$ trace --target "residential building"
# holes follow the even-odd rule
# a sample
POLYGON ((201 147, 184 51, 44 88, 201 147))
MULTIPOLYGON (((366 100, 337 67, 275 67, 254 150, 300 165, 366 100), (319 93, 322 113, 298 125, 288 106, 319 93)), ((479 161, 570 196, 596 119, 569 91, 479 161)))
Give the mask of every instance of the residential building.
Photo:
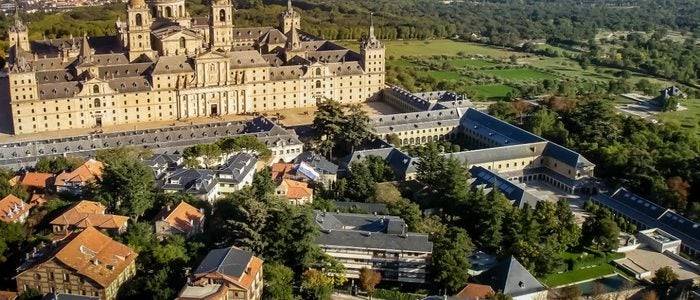
POLYGON ((135 261, 137 254, 127 246, 113 240, 93 227, 89 227, 79 232, 73 232, 64 239, 27 254, 27 258, 18 269, 18 273, 15 277, 19 293, 32 289, 36 289, 41 293, 59 293, 75 295, 98 297, 103 300, 114 299, 120 286, 136 273, 135 261))
POLYGON ((30 206, 26 204, 23 200, 11 194, 0 200, 0 221, 8 223, 24 223, 29 215, 30 206))
POLYGON ((639 230, 657 228, 681 240, 680 251, 692 257, 700 257, 700 224, 682 216, 676 212, 661 206, 651 201, 633 193, 625 188, 620 188, 611 195, 599 194, 589 198, 596 203, 611 210, 612 213, 623 217, 636 225, 639 230))
POLYGON ((321 232, 315 241, 325 253, 335 258, 346 267, 346 278, 357 279, 362 268, 369 268, 381 273, 382 280, 389 281, 412 283, 425 283, 429 265, 432 257, 433 245, 428 239, 428 235, 409 232, 405 221, 399 217, 367 214, 334 213, 318 211, 314 211, 314 222, 321 232))
POLYGON ((128 222, 128 217, 119 215, 105 214, 106 207, 98 202, 84 200, 76 203, 63 213, 50 222, 54 233, 65 233, 68 231, 85 229, 90 227, 116 234, 123 233, 127 230, 128 222))
POLYGON ((64 171, 57 175, 55 179, 55 186, 57 192, 81 193, 83 188, 94 182, 101 180, 104 167, 103 163, 94 159, 90 159, 72 171, 64 171))
POLYGON ((375 36, 372 24, 360 44, 359 53, 301 31, 301 16, 291 5, 278 16, 278 27, 234 27, 234 6, 230 0, 217 0, 208 4, 209 16, 192 17, 187 13, 185 0, 161 1, 130 0, 126 7, 126 20, 116 22, 115 35, 96 37, 69 37, 46 40, 30 40, 27 26, 19 18, 9 28, 7 62, 2 74, 2 114, 11 118, 14 134, 26 134, 47 131, 120 125, 241 114, 249 114, 281 109, 313 107, 325 98, 335 99, 345 104, 362 102, 377 96, 385 84, 385 47, 375 36))
POLYGON ((155 233, 160 236, 175 234, 182 234, 188 237, 194 234, 200 233, 203 231, 204 219, 204 215, 203 211, 183 201, 173 207, 168 205, 157 215, 155 225, 155 233))
POLYGON ((30 191, 45 191, 47 187, 52 187, 54 183, 54 174, 49 173, 33 172, 25 172, 27 173, 19 174, 16 183, 17 184, 24 187, 30 191))
POLYGON ((275 193, 279 196, 283 197, 288 200, 291 204, 298 205, 309 204, 313 202, 313 189, 309 188, 307 183, 299 181, 288 179, 282 179, 278 184, 275 189, 275 193))
POLYGON ((223 164, 213 169, 190 169, 183 166, 177 166, 172 168, 166 167, 162 164, 153 163, 149 163, 158 179, 157 186, 167 192, 181 192, 191 194, 199 199, 212 203, 221 196, 235 192, 252 183, 256 165, 258 160, 254 154, 246 152, 240 152, 230 156, 223 164))
POLYGON ((515 300, 540 299, 546 299, 547 295, 547 290, 516 258, 510 257, 488 270, 472 278, 472 280, 478 283, 490 286, 495 292, 500 293, 510 296, 515 300))
POLYGON ((229 247, 211 250, 196 269, 187 284, 178 295, 178 300, 192 300, 196 299, 219 300, 231 299, 252 300, 262 299, 263 281, 263 261, 252 253, 235 247, 229 247))
POLYGON ((298 155, 293 161, 293 162, 301 167, 297 172, 301 172, 308 178, 316 182, 321 182, 328 186, 337 180, 338 167, 339 166, 331 162, 321 155, 317 153, 309 151, 305 151, 298 155), (302 163, 304 164, 302 168, 302 163))

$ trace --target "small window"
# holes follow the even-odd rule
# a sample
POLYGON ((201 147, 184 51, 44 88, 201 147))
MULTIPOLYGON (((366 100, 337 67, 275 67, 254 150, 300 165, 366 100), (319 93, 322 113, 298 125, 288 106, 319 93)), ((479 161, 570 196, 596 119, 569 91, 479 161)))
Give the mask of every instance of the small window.
POLYGON ((96 99, 98 98, 94 99, 94 106, 95 108, 99 108, 101 107, 101 103, 100 99, 96 99))
POLYGON ((100 93, 99 85, 93 85, 93 93, 97 94, 100 93))

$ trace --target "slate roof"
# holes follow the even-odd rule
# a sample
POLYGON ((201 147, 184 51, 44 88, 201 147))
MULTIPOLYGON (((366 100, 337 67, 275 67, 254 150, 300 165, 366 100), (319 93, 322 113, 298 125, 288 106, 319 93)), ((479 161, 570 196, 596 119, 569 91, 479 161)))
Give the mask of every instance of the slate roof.
POLYGON ((162 189, 180 191, 192 194, 199 195, 208 194, 214 187, 217 183, 216 176, 213 170, 195 169, 178 169, 171 173, 166 175, 161 186, 162 189))
POLYGON ((482 167, 474 166, 469 171, 471 175, 474 179, 473 186, 485 185, 490 188, 496 188, 508 199, 512 201, 513 205, 522 208, 527 203, 532 209, 541 199, 527 191, 521 186, 510 181, 506 178, 499 174, 482 167))
POLYGON ((547 289, 512 256, 510 258, 498 264, 492 268, 474 277, 474 281, 491 286, 496 291, 514 297, 531 294, 546 290, 547 289))
POLYGON ((202 274, 215 272, 234 277, 241 277, 245 271, 253 257, 253 253, 234 247, 230 247, 226 248, 216 249, 210 251, 199 265, 193 274, 202 274))
POLYGON ((537 156, 541 155, 546 143, 542 142, 543 143, 522 144, 506 146, 495 148, 490 148, 457 152, 442 154, 445 156, 455 158, 461 162, 470 164, 471 165, 480 164, 489 162, 509 160, 537 156))
POLYGON ((700 251, 700 224, 692 221, 671 210, 664 208, 623 188, 621 188, 614 192, 612 196, 604 194, 594 195, 591 199, 626 217, 635 221, 641 224, 646 228, 658 228, 668 233, 681 239, 682 243, 690 248, 700 251))
POLYGON ((257 159, 253 154, 245 152, 239 152, 228 159, 225 164, 219 167, 216 174, 222 174, 232 175, 233 179, 223 178, 219 176, 218 180, 223 181, 240 183, 244 178, 256 165, 257 159))
POLYGON ((384 215, 389 214, 389 211, 386 205, 387 204, 379 203, 353 202, 333 201, 333 206, 341 210, 346 211, 356 211, 362 213, 375 214, 373 213, 384 215))
POLYGON ((314 222, 321 232, 316 239, 316 243, 325 247, 350 247, 368 249, 378 249, 400 251, 432 252, 433 243, 428 240, 428 235, 409 232, 405 229, 405 223, 401 218, 393 216, 380 216, 365 214, 333 213, 314 211, 314 222))
POLYGON ((317 172, 323 174, 337 174, 338 170, 338 165, 331 162, 321 155, 317 153, 310 151, 305 151, 300 154, 294 159, 294 163, 297 164, 303 162, 310 166, 317 172))
POLYGON ((371 117, 371 123, 375 133, 381 135, 397 132, 426 129, 427 128, 434 128, 440 126, 444 126, 455 127, 459 126, 461 114, 460 109, 445 109, 441 110, 426 111, 376 116, 371 117))
POLYGON ((555 158, 563 163, 576 168, 587 167, 593 166, 595 165, 578 153, 574 151, 562 146, 552 142, 548 142, 546 147, 545 147, 543 155, 555 158))
POLYGON ((344 158, 342 163, 344 168, 349 169, 354 161, 361 161, 370 156, 377 156, 384 159, 389 165, 397 176, 401 178, 405 177, 409 173, 415 172, 415 159, 411 157, 407 154, 394 147, 387 147, 378 149, 362 150, 353 152, 350 156, 344 158))
POLYGON ((162 128, 119 132, 81 135, 71 137, 0 144, 0 165, 12 165, 21 162, 30 163, 35 161, 40 157, 83 153, 89 155, 100 149, 131 146, 151 149, 156 153, 179 153, 185 148, 197 144, 213 142, 224 137, 247 135, 255 136, 269 147, 288 145, 301 145, 302 143, 293 131, 287 130, 262 117, 246 121, 209 123, 204 124, 166 127, 162 128))
POLYGON ((500 146, 540 142, 545 141, 544 139, 529 132, 482 112, 472 108, 468 108, 465 112, 461 120, 461 125, 464 130, 470 130, 479 134, 484 137, 488 138, 496 146, 500 146))

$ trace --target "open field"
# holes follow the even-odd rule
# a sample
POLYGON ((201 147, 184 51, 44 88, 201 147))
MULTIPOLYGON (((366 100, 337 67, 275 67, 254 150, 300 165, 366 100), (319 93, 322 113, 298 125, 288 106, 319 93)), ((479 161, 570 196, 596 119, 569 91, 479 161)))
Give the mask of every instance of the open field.
POLYGON ((515 68, 513 69, 498 69, 482 70, 483 73, 496 76, 507 80, 520 81, 526 81, 533 80, 540 81, 546 79, 555 79, 557 76, 537 70, 525 68, 515 68))
MULTIPOLYGON (((407 41, 396 40, 392 41, 384 41, 386 48, 386 54, 389 59, 396 59, 402 56, 431 56, 436 55, 457 56, 460 52, 465 55, 477 55, 488 56, 496 58, 506 58, 513 55, 518 56, 525 56, 526 54, 499 48, 475 43, 459 42, 448 40, 439 40, 417 41, 413 40, 407 41)), ((359 44, 355 41, 338 41, 338 43, 355 50, 359 50, 359 44)))
POLYGON ((679 125, 683 129, 687 130, 694 133, 700 137, 700 99, 688 99, 681 102, 681 105, 686 107, 688 110, 671 112, 660 113, 657 117, 661 122, 675 124, 679 125))
POLYGON ((473 91, 478 95, 485 99, 503 98, 507 96, 509 92, 513 91, 514 89, 508 85, 498 84, 492 85, 475 85, 468 88, 473 91))

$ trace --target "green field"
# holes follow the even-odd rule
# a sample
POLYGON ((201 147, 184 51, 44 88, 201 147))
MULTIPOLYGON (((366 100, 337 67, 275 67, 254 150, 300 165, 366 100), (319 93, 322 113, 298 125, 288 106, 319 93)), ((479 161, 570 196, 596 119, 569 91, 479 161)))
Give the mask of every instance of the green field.
MULTIPOLYGON (((465 55, 479 55, 488 56, 496 58, 506 58, 513 55, 518 56, 524 56, 525 54, 494 47, 474 43, 458 42, 450 40, 406 41, 395 40, 393 41, 384 41, 386 48, 386 54, 389 59, 393 58, 397 59, 403 56, 429 56, 438 55, 457 56, 460 52, 465 55)), ((337 43, 348 47, 355 50, 359 49, 359 44, 355 41, 338 41, 337 43)))
POLYGON ((495 66, 498 64, 489 60, 474 58, 457 58, 455 59, 449 59, 449 63, 456 68, 482 68, 495 66))
POLYGON ((613 274, 615 269, 612 265, 608 264, 604 264, 598 266, 580 269, 557 274, 552 274, 545 277, 541 281, 549 287, 555 287, 573 283, 588 280, 599 278, 608 275, 613 274))
POLYGON ((677 124, 682 128, 689 131, 694 133, 700 136, 700 99, 688 99, 681 102, 681 105, 687 108, 687 110, 671 112, 661 113, 656 117, 662 122, 672 124, 677 124))
POLYGON ((481 98, 484 99, 505 98, 509 92, 513 91, 513 88, 509 86, 500 84, 495 84, 493 85, 481 85, 471 86, 470 89, 477 95, 481 98))
POLYGON ((434 78, 438 80, 456 80, 460 78, 461 76, 459 73, 451 71, 428 71, 428 75, 429 74, 434 78))
POLYGON ((526 68, 515 68, 513 69, 498 69, 482 70, 483 73, 496 76, 507 80, 520 81, 536 80, 539 81, 546 79, 555 79, 557 76, 537 70, 526 68))

